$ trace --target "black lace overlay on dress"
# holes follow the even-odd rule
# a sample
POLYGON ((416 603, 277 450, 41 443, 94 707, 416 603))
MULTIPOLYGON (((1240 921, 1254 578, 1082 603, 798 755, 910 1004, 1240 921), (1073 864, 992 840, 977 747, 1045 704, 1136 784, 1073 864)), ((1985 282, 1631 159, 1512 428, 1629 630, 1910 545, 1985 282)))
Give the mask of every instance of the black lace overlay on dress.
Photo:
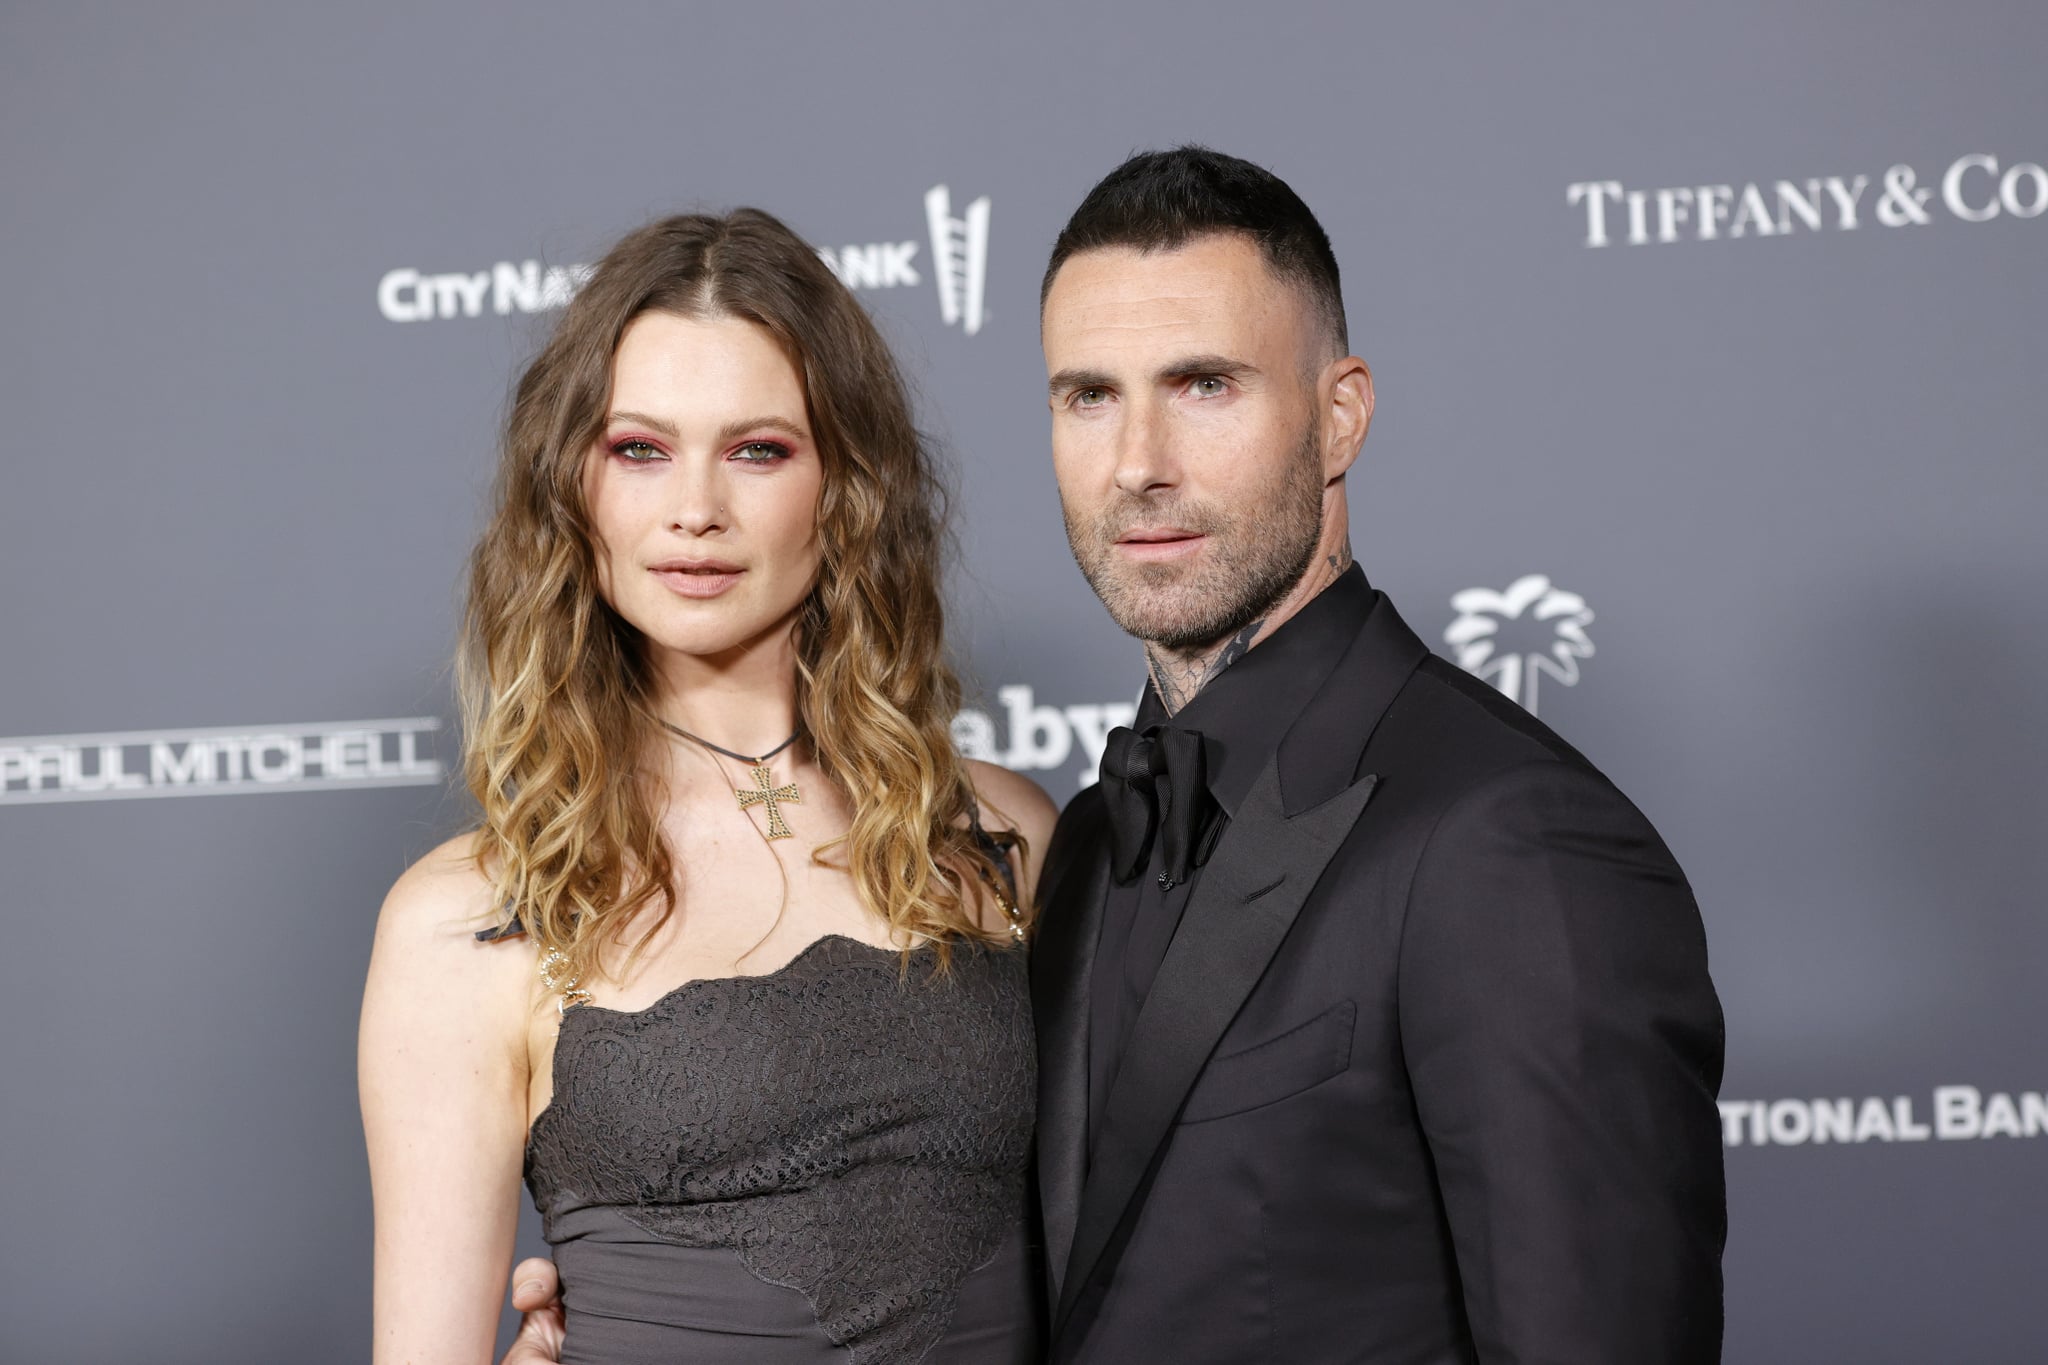
POLYGON ((915 1361, 945 1333, 960 1280, 992 1257, 1019 1219, 1033 1115, 1036 1069, 1022 950, 956 945, 949 973, 936 977, 931 949, 901 954, 828 935, 774 974, 695 980, 637 1014, 581 1005, 565 1012, 556 1048, 552 1102, 532 1125, 525 1176, 545 1221, 590 1205, 610 1206, 655 1239, 686 1246, 730 1248, 757 1278, 804 1293, 826 1335, 861 1365, 915 1361))

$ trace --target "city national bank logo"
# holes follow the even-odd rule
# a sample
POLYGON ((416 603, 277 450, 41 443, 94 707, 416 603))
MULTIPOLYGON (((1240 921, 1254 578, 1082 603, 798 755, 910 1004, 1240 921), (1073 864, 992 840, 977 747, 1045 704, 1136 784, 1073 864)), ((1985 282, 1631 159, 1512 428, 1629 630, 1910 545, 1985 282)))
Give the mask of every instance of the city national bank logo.
POLYGON ((984 295, 987 247, 991 206, 987 195, 967 203, 960 217, 953 216, 948 186, 939 185, 926 192, 925 203, 943 319, 947 326, 960 325, 969 336, 977 333, 985 320, 984 295))
POLYGON ((1875 182, 1868 173, 1773 181, 1632 188, 1617 180, 1585 180, 1566 186, 1566 206, 1584 213, 1586 247, 1787 236, 1799 232, 1852 231, 1871 221, 1888 228, 1930 225, 1939 212, 1966 223, 1983 223, 2002 217, 2031 220, 2048 213, 2048 169, 2033 161, 2004 164, 1994 154, 1972 152, 1954 160, 1924 184, 1917 169, 1908 164, 1893 164, 1875 182))
POLYGON ((495 315, 528 314, 564 308, 593 272, 589 265, 545 266, 535 259, 521 262, 502 262, 480 271, 430 274, 408 267, 387 271, 376 286, 378 311, 390 322, 409 322, 482 316, 487 309, 495 315))
MULTIPOLYGON (((931 263, 943 323, 961 327, 968 336, 977 334, 986 320, 985 293, 991 202, 988 196, 976 197, 955 215, 950 189, 942 184, 929 189, 924 198, 931 263)), ((855 291, 922 285, 923 280, 915 262, 921 244, 914 238, 899 241, 821 248, 818 255, 841 281, 855 291)))
MULTIPOLYGON (((429 272, 409 265, 384 272, 376 287, 377 308, 385 319, 398 323, 540 313, 565 307, 595 270, 588 264, 550 266, 531 260, 499 262, 477 271, 429 272)), ((955 211, 949 186, 941 184, 925 192, 924 205, 932 271, 942 322, 975 336, 987 320, 985 297, 991 200, 984 194, 955 211)), ((858 291, 921 286, 925 279, 916 261, 924 244, 914 237, 897 241, 824 247, 817 254, 846 287, 858 291)))
POLYGON ((1078 788, 1094 782, 1110 730, 1134 722, 1138 707, 1132 702, 1054 706, 1040 704, 1030 684, 999 687, 997 697, 1003 708, 1009 742, 999 744, 997 718, 978 708, 965 708, 957 714, 950 729, 956 746, 964 757, 997 763, 1016 771, 1044 771, 1062 768, 1078 757, 1081 763, 1072 771, 1078 788))
POLYGON ((432 753, 437 717, 166 731, 0 738, 0 804, 99 800, 347 788, 437 785, 445 778, 444 764, 432 753))
POLYGON ((1538 678, 1545 673, 1564 686, 1574 686, 1580 678, 1579 660, 1594 655, 1595 649, 1585 630, 1595 617, 1581 596, 1555 587, 1547 576, 1536 574, 1521 577, 1503 591, 1475 587, 1455 593, 1450 601, 1456 615, 1444 633, 1444 642, 1453 648, 1458 665, 1488 683, 1535 715, 1538 711, 1538 678))

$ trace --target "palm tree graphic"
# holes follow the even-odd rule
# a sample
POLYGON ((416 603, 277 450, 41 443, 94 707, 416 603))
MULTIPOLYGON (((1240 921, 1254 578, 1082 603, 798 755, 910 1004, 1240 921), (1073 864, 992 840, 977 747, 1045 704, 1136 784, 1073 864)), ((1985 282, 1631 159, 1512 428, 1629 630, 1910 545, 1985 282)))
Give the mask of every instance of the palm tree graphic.
POLYGON ((1547 673, 1565 686, 1575 685, 1580 675, 1578 660, 1592 656, 1596 649, 1584 629, 1595 617, 1581 596, 1555 587, 1546 575, 1532 574, 1519 578, 1503 591, 1475 587, 1455 593, 1450 602, 1457 614, 1443 634, 1460 666, 1485 681, 1533 714, 1537 712, 1539 673, 1547 673), (1503 622, 1526 620, 1550 625, 1548 637, 1532 642, 1534 647, 1503 649, 1499 633, 1503 622))

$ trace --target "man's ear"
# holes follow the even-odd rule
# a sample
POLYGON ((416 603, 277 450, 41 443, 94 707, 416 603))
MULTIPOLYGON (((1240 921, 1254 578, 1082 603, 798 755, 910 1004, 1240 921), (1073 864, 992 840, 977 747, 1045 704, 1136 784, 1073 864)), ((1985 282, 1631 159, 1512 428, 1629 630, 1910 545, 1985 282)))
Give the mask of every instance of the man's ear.
POLYGON ((1323 382, 1328 395, 1325 401, 1323 456, 1325 481, 1330 482, 1342 477, 1356 460, 1367 434, 1374 409, 1374 393, 1371 374, 1366 362, 1355 356, 1347 356, 1333 363, 1326 369, 1323 382))

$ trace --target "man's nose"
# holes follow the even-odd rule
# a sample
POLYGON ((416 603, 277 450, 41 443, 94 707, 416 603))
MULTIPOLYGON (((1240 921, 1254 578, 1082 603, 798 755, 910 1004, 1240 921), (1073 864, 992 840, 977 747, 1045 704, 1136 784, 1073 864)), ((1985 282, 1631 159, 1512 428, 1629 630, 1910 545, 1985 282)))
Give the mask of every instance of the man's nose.
POLYGON ((1136 495, 1171 487, 1178 479, 1168 443, 1166 425, 1159 413, 1148 404, 1134 404, 1129 408, 1119 433, 1115 482, 1119 490, 1136 495))

